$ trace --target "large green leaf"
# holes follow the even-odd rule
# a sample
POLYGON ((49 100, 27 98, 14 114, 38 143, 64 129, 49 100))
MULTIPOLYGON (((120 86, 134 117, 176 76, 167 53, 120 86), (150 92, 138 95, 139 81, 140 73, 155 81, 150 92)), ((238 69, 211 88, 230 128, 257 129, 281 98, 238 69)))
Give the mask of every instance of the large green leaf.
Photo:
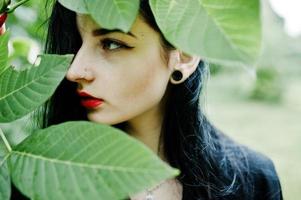
POLYGON ((3 160, 1 161, 0 162, 0 199, 3 200, 8 200, 10 199, 11 191, 11 181, 8 168, 7 165, 7 160, 3 160))
MULTIPOLYGON (((10 145, 6 143, 8 143, 6 137, 3 132, 1 128, 0 129, 0 167, 3 160, 3 158, 5 158, 9 153, 9 149, 8 150, 7 145, 10 145)), ((8 147, 10 148, 12 147, 8 147)))
POLYGON ((0 75, 6 70, 8 66, 7 67, 8 53, 8 41, 9 35, 8 30, 5 34, 0 36, 0 75))
POLYGON ((99 1, 95 0, 86 0, 87 5, 89 13, 90 13, 94 20, 104 28, 111 29, 115 29, 115 28, 125 31, 123 32, 128 32, 130 29, 135 20, 138 13, 139 7, 139 0, 103 0, 99 1))
POLYGON ((41 62, 38 67, 34 66, 26 70, 22 71, 17 71, 10 67, 6 70, 0 75, 0 122, 9 122, 17 119, 24 116, 29 113, 35 109, 48 99, 53 93, 56 88, 62 79, 63 79, 72 59, 73 56, 69 55, 62 56, 56 55, 41 55, 41 62))
POLYGON ((33 199, 53 199, 57 200, 64 199, 80 199, 119 200, 136 193, 161 181, 179 174, 179 170, 171 168, 154 154, 151 150, 141 143, 118 129, 105 125, 81 121, 83 122, 67 122, 63 124, 52 126, 46 129, 35 132, 14 148, 9 159, 9 167, 11 171, 13 182, 24 194, 33 199))
POLYGON ((125 32, 129 31, 137 16, 139 8, 139 0, 80 0, 59 0, 60 3, 69 9, 79 13, 83 13, 90 14, 95 21, 104 28, 109 29, 119 29, 125 32))
POLYGON ((6 159, 3 160, 0 155, 0 199, 3 200, 8 200, 10 199, 11 191, 11 181, 7 164, 6 159))
POLYGON ((259 55, 261 48, 261 32, 259 0, 150 0, 151 7, 157 22, 160 28, 163 32, 165 36, 172 44, 188 53, 200 55, 203 58, 215 63, 224 65, 249 66, 254 64, 259 55))
POLYGON ((7 162, 6 162, 9 155, 9 151, 6 146, 5 142, 7 142, 6 139, 4 134, 0 127, 0 199, 3 200, 8 200, 10 199, 11 189, 11 182, 9 172, 7 165, 7 162))
MULTIPOLYGON (((58 0, 63 6, 73 11, 84 14, 87 14, 88 12, 86 5, 86 4, 85 0, 58 0)), ((90 1, 92 0, 87 0, 90 1)))

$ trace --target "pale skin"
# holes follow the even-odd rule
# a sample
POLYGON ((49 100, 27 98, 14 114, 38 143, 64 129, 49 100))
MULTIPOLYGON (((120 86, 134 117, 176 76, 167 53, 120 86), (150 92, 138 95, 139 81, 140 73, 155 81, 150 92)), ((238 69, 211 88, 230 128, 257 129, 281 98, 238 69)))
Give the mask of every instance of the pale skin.
MULTIPOLYGON (((93 34, 94 30, 102 28, 94 22, 89 15, 77 14, 77 24, 83 43, 69 69, 66 76, 69 81, 76 82, 79 90, 87 92, 95 97, 104 99, 104 103, 99 107, 88 111, 88 120, 96 122, 111 125, 126 122, 127 126, 126 132, 133 137, 144 143, 148 147, 163 160, 166 160, 161 152, 157 152, 162 123, 164 112, 164 106, 165 94, 169 81, 173 84, 181 84, 195 71, 200 60, 199 56, 191 56, 181 52, 180 50, 173 50, 169 52, 166 61, 162 55, 162 48, 160 42, 160 35, 155 31, 138 16, 130 31, 132 35, 120 32, 112 32, 104 34, 93 34), (183 74, 183 79, 178 82, 174 81, 171 77, 172 72, 176 69, 181 70, 183 74), (125 45, 132 48, 126 48, 121 45, 125 45)), ((169 181, 153 193, 158 196, 158 199, 180 199, 180 197, 175 197, 173 191, 179 187, 169 181)), ((145 193, 140 193, 130 199, 139 200, 145 198, 145 193)))

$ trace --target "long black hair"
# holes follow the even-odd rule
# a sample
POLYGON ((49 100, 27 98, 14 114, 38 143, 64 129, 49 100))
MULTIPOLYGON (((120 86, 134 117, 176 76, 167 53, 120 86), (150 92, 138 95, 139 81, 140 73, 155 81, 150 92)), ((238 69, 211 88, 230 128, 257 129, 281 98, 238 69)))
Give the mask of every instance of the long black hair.
MULTIPOLYGON (((236 145, 211 124, 203 113, 200 104, 200 98, 206 75, 208 72, 208 66, 201 60, 196 70, 184 83, 175 85, 169 84, 167 90, 166 108, 163 121, 159 147, 163 146, 165 156, 171 166, 180 169, 181 173, 177 178, 183 186, 183 200, 218 199, 252 199, 252 192, 248 191, 250 187, 251 182, 248 177, 249 170, 247 161, 240 146, 236 145)), ((48 34, 45 49, 46 53, 62 54, 77 53, 81 45, 82 41, 76 26, 76 13, 65 8, 56 1, 53 6, 53 10, 49 20, 48 34)), ((64 79, 52 97, 43 107, 40 113, 42 114, 40 126, 43 128, 55 124, 71 120, 87 120, 87 112, 79 105, 79 100, 75 92, 76 88, 76 84, 64 79)), ((148 0, 140 0, 140 14, 147 23, 156 31, 161 34, 161 41, 163 49, 167 51, 174 48, 164 37, 157 25, 149 5, 148 0)), ((123 129, 123 123, 114 126, 123 129)))

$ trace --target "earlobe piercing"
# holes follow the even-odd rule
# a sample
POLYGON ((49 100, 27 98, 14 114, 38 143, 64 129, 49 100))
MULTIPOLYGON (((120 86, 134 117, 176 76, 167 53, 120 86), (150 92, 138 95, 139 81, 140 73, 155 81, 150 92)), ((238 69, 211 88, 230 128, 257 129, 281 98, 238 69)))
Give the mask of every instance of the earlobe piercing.
POLYGON ((172 78, 173 80, 179 82, 177 81, 181 81, 183 77, 183 73, 179 70, 174 70, 172 74, 172 78))

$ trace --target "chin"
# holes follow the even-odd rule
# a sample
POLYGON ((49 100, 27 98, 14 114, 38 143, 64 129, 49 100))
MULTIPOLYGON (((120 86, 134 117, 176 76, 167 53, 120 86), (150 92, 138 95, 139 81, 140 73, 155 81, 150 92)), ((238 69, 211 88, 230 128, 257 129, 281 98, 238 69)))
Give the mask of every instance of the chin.
POLYGON ((95 113, 89 113, 87 116, 88 120, 93 122, 98 123, 109 125, 115 125, 123 123, 124 122, 128 120, 124 119, 117 119, 117 117, 109 116, 103 116, 99 114, 95 113))

